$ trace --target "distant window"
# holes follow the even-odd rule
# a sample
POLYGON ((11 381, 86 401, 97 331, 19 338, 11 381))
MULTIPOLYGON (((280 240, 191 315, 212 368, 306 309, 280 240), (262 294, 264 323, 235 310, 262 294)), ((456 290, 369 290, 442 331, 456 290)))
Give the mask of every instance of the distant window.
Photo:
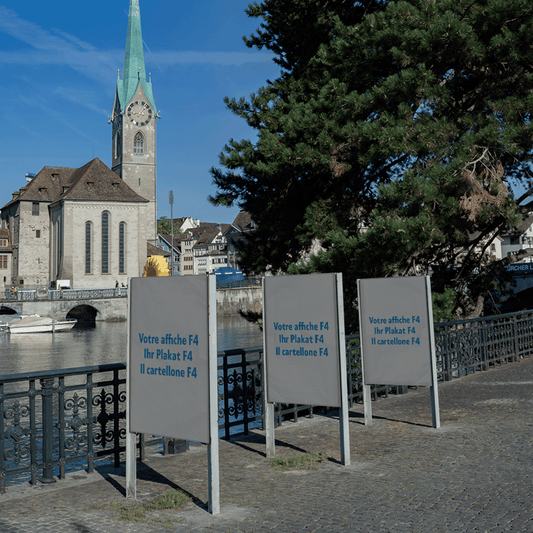
POLYGON ((125 236, 126 224, 122 221, 119 226, 119 273, 124 275, 125 271, 125 236))
POLYGON ((36 230, 36 238, 40 238, 41 235, 39 234, 41 233, 40 230, 36 230))
POLYGON ((6 239, 0 239, 0 247, 7 247, 8 245, 8 240, 6 239))
POLYGON ((0 269, 6 269, 8 268, 7 264, 8 260, 8 256, 6 255, 0 255, 0 269))
POLYGON ((91 222, 86 222, 85 229, 85 273, 90 275, 91 271, 91 260, 92 252, 91 247, 92 241, 91 243, 92 233, 92 226, 91 222))
POLYGON ((33 204, 32 202, 32 215, 35 216, 39 216, 39 204, 38 202, 34 202, 33 204))
POLYGON ((101 270, 102 274, 109 274, 109 213, 105 211, 102 215, 102 249, 101 251, 102 255, 102 259, 101 270))
POLYGON ((137 132, 134 138, 134 155, 143 155, 144 153, 144 137, 142 133, 141 132, 137 132))

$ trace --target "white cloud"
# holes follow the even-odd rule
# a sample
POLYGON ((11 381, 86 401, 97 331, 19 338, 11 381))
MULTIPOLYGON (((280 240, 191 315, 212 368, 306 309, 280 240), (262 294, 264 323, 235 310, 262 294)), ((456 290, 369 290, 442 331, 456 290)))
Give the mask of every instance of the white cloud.
POLYGON ((89 109, 105 116, 109 116, 109 111, 102 108, 93 102, 99 98, 91 91, 86 91, 78 89, 74 90, 68 87, 59 86, 52 91, 52 93, 58 95, 66 100, 89 109))
POLYGON ((30 99, 23 96, 19 96, 20 100, 27 106, 34 106, 42 112, 56 120, 60 122, 71 130, 79 135, 88 139, 95 144, 99 144, 99 141, 89 136, 86 132, 75 125, 75 124, 68 120, 60 113, 55 109, 44 103, 40 98, 36 98, 30 99))
POLYGON ((166 51, 164 52, 154 52, 152 55, 154 59, 159 65, 168 66, 172 66, 190 64, 207 64, 235 66, 240 66, 249 63, 271 63, 273 55, 268 53, 256 52, 245 52, 189 51, 166 51))
MULTIPOLYGON (((0 51, 0 63, 29 65, 36 64, 58 64, 68 66, 78 71, 102 81, 109 81, 110 71, 116 71, 118 65, 122 67, 124 50, 99 50, 95 46, 61 30, 50 31, 19 17, 13 10, 0 5, 0 31, 34 48, 25 50, 0 51)), ((149 58, 159 66, 169 67, 192 64, 234 65, 239 66, 249 63, 263 63, 272 61, 272 54, 259 52, 187 51, 149 51, 149 58)))

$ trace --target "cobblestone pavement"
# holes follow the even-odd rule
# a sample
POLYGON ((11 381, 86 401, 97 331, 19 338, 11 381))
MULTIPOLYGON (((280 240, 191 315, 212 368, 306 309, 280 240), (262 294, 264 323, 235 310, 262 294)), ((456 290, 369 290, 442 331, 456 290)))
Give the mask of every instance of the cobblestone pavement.
POLYGON ((274 470, 265 456, 265 436, 261 431, 220 443, 220 483, 221 515, 212 516, 206 511, 207 483, 207 455, 205 446, 195 446, 182 456, 150 456, 138 472, 138 500, 149 501, 173 487, 190 493, 193 500, 178 510, 149 512, 137 522, 121 520, 117 506, 126 505, 124 470, 102 469, 92 476, 80 471, 52 485, 9 487, 7 495, 0 496, 0 533, 134 533, 207 531, 212 532, 401 532, 533 532, 533 492, 531 475, 533 454, 533 358, 439 385, 442 428, 432 429, 429 389, 414 390, 405 395, 379 400, 373 404, 374 424, 368 428, 362 424, 362 406, 356 406, 350 411, 351 467, 340 466, 338 419, 332 417, 317 416, 284 425, 276 430, 277 456, 286 457, 308 452, 319 452, 334 459, 287 471, 274 470))

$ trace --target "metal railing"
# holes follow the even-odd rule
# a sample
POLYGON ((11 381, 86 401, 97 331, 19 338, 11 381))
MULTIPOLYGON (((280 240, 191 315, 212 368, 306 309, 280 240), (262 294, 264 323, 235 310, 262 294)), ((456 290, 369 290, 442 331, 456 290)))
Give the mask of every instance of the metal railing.
POLYGON ((261 278, 249 278, 241 280, 229 281, 224 281, 223 276, 217 276, 216 281, 216 289, 233 289, 255 287, 261 287, 262 283, 261 278))
POLYGON ((533 310, 454 322, 440 323, 435 325, 437 364, 440 379, 447 381, 495 366, 518 360, 533 354, 533 310))
MULTIPOLYGON (((35 289, 18 289, 16 292, 11 289, 5 289, 0 295, 0 300, 5 301, 51 300, 95 299, 102 298, 126 298, 128 293, 126 287, 118 287, 116 288, 76 289, 49 289, 45 288, 35 289)), ((237 281, 218 281, 217 277, 217 289, 257 287, 261 287, 261 278, 248 279, 237 281)))
POLYGON ((3 300, 12 301, 41 300, 61 300, 84 299, 113 298, 123 298, 128 296, 127 288, 122 287, 116 288, 84 289, 63 289, 59 290, 53 289, 22 289, 15 291, 8 289, 4 290, 3 300))
MULTIPOLYGON (((125 448, 126 364, 107 365, 6 376, 0 376, 0 494, 5 491, 7 477, 16 480, 26 479, 35 484, 38 478, 44 483, 53 482, 55 474, 62 478, 69 469, 87 468, 91 472, 96 461, 109 460, 118 466, 125 448)), ((473 320, 441 323, 435 325, 438 380, 449 380, 529 356, 533 353, 533 311, 528 311, 473 320)), ((264 372, 262 347, 221 351, 218 355, 219 433, 223 439, 233 434, 244 433, 263 424, 264 400, 264 372)), ((348 393, 350 404, 362 401, 361 365, 358 335, 347 336, 348 393)), ((277 405, 275 410, 277 425, 289 418, 297 422, 299 416, 312 416, 320 407, 305 405, 277 405)), ((147 446, 158 445, 165 453, 184 445, 182 441, 150 436, 138 436, 141 459, 147 446)), ((372 391, 373 398, 405 393, 409 387, 389 385, 373 385, 372 391)))

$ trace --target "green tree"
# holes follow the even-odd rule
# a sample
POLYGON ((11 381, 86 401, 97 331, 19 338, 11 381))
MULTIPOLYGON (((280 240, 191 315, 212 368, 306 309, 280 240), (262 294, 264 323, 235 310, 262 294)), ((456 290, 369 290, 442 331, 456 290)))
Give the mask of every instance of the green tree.
MULTIPOLYGON (((158 218, 157 228, 158 234, 162 234, 163 235, 167 234, 170 235, 171 233, 171 221, 168 217, 164 216, 159 219, 158 218)), ((174 227, 174 232, 179 231, 179 228, 174 227)))
POLYGON ((441 315, 479 314, 484 296, 503 265, 488 261, 486 251, 499 231, 517 223, 523 215, 512 191, 527 178, 533 146, 531 114, 533 107, 533 4, 528 0, 436 0, 372 1, 266 0, 249 6, 248 15, 264 19, 259 30, 244 42, 273 51, 282 73, 248 99, 226 99, 227 107, 258 131, 257 141, 230 141, 219 158, 223 169, 211 169, 218 190, 211 202, 220 205, 238 205, 249 212, 259 228, 240 251, 246 267, 258 271, 268 268, 292 273, 342 271, 345 279, 347 310, 354 309, 356 278, 404 275, 432 271, 432 283, 441 315), (322 246, 318 253, 308 254, 317 242, 322 246))

